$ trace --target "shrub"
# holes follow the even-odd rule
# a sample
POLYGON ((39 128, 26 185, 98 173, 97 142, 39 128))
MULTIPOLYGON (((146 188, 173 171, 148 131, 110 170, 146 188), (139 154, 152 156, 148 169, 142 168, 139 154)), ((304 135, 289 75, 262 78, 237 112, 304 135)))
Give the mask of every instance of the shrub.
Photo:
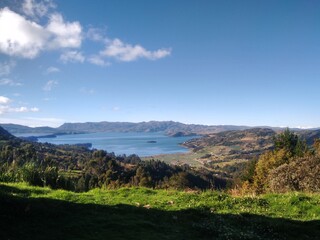
POLYGON ((312 157, 300 158, 288 164, 284 164, 270 171, 270 173, 267 179, 268 183, 268 190, 274 192, 300 191, 316 192, 320 192, 320 158, 314 156, 312 157))

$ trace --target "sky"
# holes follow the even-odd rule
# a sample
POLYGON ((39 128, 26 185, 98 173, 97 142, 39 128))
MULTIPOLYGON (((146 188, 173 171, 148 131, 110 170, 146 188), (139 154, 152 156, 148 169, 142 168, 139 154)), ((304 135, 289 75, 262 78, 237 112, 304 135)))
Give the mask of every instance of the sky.
POLYGON ((320 0, 271 0, 265 1, 259 0, 164 0, 160 1, 134 0, 0 0, 0 123, 13 123, 31 126, 59 126, 65 122, 85 122, 114 121, 137 122, 155 120, 160 121, 171 120, 186 123, 213 125, 284 126, 305 128, 320 127, 320 0))

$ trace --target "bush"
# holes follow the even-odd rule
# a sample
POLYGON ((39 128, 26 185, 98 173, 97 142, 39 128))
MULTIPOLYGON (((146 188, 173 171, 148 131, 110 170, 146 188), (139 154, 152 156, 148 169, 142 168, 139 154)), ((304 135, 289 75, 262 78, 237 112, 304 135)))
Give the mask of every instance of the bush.
POLYGON ((278 192, 278 193, 290 191, 297 191, 320 192, 320 157, 308 157, 306 158, 300 158, 288 164, 284 164, 275 169, 270 172, 267 179, 268 185, 268 189, 273 192, 278 192))

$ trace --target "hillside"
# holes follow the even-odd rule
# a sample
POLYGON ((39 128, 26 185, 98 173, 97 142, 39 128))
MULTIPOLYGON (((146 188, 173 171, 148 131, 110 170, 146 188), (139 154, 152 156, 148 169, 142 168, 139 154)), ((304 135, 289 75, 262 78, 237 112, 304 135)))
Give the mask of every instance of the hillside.
POLYGON ((271 129, 263 128, 252 128, 252 129, 233 131, 227 131, 216 133, 206 135, 200 138, 195 138, 183 143, 183 145, 191 150, 188 154, 181 154, 157 156, 160 160, 178 164, 184 164, 186 163, 192 166, 205 166, 210 169, 214 169, 215 174, 220 176, 231 177, 233 173, 239 170, 237 166, 241 167, 245 162, 258 156, 263 152, 273 147, 273 138, 277 133, 271 129))
POLYGON ((251 129, 240 131, 228 131, 212 134, 207 135, 202 138, 194 139, 188 141, 184 143, 184 145, 193 149, 197 151, 203 148, 211 146, 238 146, 242 149, 249 149, 254 150, 267 148, 271 143, 272 137, 277 133, 271 129, 255 128, 251 129))
POLYGON ((312 145, 315 139, 316 139, 320 138, 320 129, 317 129, 313 130, 305 130, 297 132, 297 135, 301 137, 303 139, 307 141, 305 142, 309 145, 312 145))
MULTIPOLYGON (((197 167, 205 167, 211 171, 217 176, 221 177, 232 178, 241 171, 249 160, 256 159, 267 150, 273 149, 273 138, 281 132, 266 128, 253 128, 251 129, 219 132, 219 133, 208 134, 200 138, 195 138, 183 143, 183 145, 191 150, 189 153, 183 154, 160 155, 154 157, 165 162, 180 165, 186 164, 197 167)), ((313 144, 315 139, 320 137, 320 130, 302 130, 295 133, 310 146, 313 144)))
POLYGON ((13 240, 68 239, 93 239, 147 239, 157 240, 170 239, 211 239, 224 240, 228 239, 289 240, 315 240, 320 234, 320 223, 319 194, 303 194, 297 193, 265 195, 258 197, 234 197, 224 193, 211 191, 205 192, 187 192, 145 189, 146 188, 124 188, 116 190, 93 190, 87 193, 75 193, 59 190, 52 190, 47 188, 31 187, 24 184, 0 184, 0 238, 13 240))

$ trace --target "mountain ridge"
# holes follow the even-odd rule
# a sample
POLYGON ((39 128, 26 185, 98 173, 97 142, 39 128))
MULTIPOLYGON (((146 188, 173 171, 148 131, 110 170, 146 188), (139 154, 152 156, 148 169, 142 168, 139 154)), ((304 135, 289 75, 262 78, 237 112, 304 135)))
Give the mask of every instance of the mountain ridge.
MULTIPOLYGON (((226 125, 214 125, 192 124, 188 124, 172 121, 156 121, 140 122, 136 123, 132 122, 114 122, 102 121, 100 122, 87 122, 69 123, 65 123, 60 126, 55 128, 51 127, 31 127, 15 124, 0 124, 6 130, 13 134, 19 134, 32 133, 37 134, 76 133, 110 132, 164 132, 169 135, 174 135, 178 133, 187 134, 197 134, 201 135, 210 134, 233 130, 243 130, 257 128, 268 128, 278 132, 286 128, 279 127, 263 126, 226 125)), ((317 128, 307 130, 296 128, 290 128, 295 131, 301 131, 316 130, 317 128)))

